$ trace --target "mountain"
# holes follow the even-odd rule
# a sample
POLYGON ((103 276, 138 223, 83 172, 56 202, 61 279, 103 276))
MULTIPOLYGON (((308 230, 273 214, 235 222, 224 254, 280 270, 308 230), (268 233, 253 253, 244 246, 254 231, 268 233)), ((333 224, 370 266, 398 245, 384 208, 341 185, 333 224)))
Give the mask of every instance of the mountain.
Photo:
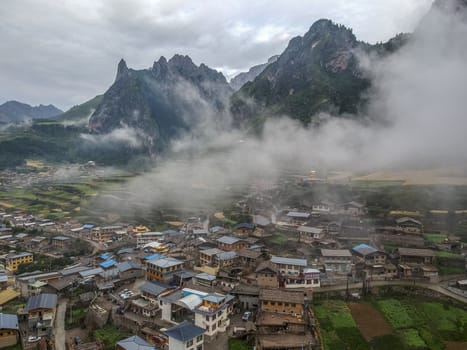
POLYGON ((248 72, 242 72, 237 75, 233 78, 232 78, 230 82, 230 86, 236 91, 240 89, 245 83, 252 81, 269 65, 274 62, 278 59, 279 55, 276 55, 269 58, 267 62, 262 64, 257 65, 250 68, 248 72))
POLYGON ((407 35, 400 35, 383 44, 371 45, 357 40, 351 29, 326 19, 316 21, 303 37, 296 37, 291 40, 285 50, 276 61, 270 64, 251 82, 247 83, 231 98, 231 110, 238 123, 257 124, 269 116, 284 114, 301 121, 306 124, 312 121, 314 116, 321 111, 326 111, 342 115, 348 113, 355 113, 365 106, 366 99, 364 92, 371 86, 371 82, 359 66, 357 54, 363 52, 373 51, 377 54, 383 55, 396 50, 407 41, 407 35))
POLYGON ((123 127, 133 129, 140 137, 144 145, 150 149, 161 149, 174 137, 196 125, 206 114, 214 112, 219 113, 226 110, 228 106, 228 99, 232 91, 225 78, 222 74, 202 64, 197 67, 189 56, 175 55, 168 61, 163 57, 156 61, 150 69, 140 70, 129 69, 123 59, 119 62, 115 81, 103 96, 102 100, 89 120, 89 128, 92 133, 104 134, 123 127))
POLYGON ((84 123, 87 124, 90 117, 94 112, 102 101, 103 95, 98 95, 93 98, 79 105, 73 106, 67 111, 55 117, 54 119, 59 121, 68 122, 84 123))
POLYGON ((0 123, 18 123, 23 122, 28 120, 39 119, 45 119, 56 116, 64 112, 52 105, 47 105, 31 106, 27 104, 16 101, 8 101, 1 105, 0 106, 0 123))

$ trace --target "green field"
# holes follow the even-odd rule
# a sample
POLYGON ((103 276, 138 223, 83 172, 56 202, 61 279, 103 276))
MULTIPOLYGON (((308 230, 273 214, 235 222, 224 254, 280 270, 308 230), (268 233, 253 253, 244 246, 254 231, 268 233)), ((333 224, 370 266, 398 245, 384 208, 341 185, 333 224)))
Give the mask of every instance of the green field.
POLYGON ((361 332, 353 318, 347 303, 340 300, 330 300, 317 302, 314 308, 320 327, 325 350, 354 349, 369 349, 373 350, 390 349, 404 350, 421 349, 446 349, 445 341, 451 341, 462 342, 467 340, 467 310, 434 301, 420 300, 413 298, 408 298, 400 300, 389 298, 384 299, 373 299, 372 304, 390 324, 393 328, 392 334, 374 337, 368 343, 363 337, 361 332))
POLYGON ((425 240, 431 243, 435 243, 436 244, 444 242, 444 240, 448 238, 448 235, 446 234, 429 233, 425 233, 424 236, 425 240))
POLYGON ((330 301, 325 301, 315 306, 315 313, 320 323, 321 331, 325 350, 352 349, 369 349, 369 346, 363 337, 351 315, 350 310, 345 302, 341 301, 334 300, 330 301))

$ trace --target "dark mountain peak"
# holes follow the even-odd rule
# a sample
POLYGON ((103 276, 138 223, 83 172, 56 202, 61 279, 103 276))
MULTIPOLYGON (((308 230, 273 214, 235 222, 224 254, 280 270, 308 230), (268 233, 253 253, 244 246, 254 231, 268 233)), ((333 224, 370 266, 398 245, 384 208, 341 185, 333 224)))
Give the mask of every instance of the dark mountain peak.
POLYGON ((198 67, 195 65, 190 57, 186 55, 182 55, 176 54, 168 61, 169 66, 173 69, 177 71, 183 76, 189 75, 191 73, 195 71, 198 67))
POLYGON ((120 79, 120 78, 128 73, 128 68, 126 63, 124 59, 123 58, 119 61, 117 71, 116 80, 120 79))
POLYGON ((64 112, 50 104, 46 105, 41 104, 38 106, 32 106, 28 104, 13 100, 6 102, 0 106, 0 122, 7 123, 11 123, 22 122, 26 120, 51 118, 63 113, 64 112))

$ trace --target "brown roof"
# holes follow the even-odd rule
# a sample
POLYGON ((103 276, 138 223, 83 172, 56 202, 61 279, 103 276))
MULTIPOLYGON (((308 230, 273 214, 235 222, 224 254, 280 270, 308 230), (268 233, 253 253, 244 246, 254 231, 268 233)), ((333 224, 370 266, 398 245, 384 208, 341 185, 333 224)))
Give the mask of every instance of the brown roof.
POLYGON ((261 254, 261 252, 255 251, 248 249, 243 249, 238 252, 238 256, 243 257, 254 259, 257 259, 261 254))
POLYGON ((350 257, 352 256, 351 252, 347 249, 321 249, 321 253, 323 257, 327 257, 331 256, 333 257, 337 256, 342 257, 350 257))
POLYGON ((262 289, 259 296, 260 300, 276 301, 281 302, 287 302, 291 303, 304 304, 304 295, 302 291, 296 292, 298 291, 289 291, 278 289, 262 289))
POLYGON ((398 248, 399 255, 404 256, 415 256, 424 257, 428 256, 430 257, 434 257, 435 255, 433 251, 429 249, 424 249, 406 248, 398 248))
POLYGON ((278 268, 276 264, 273 263, 269 260, 268 260, 260 263, 256 269, 255 272, 260 272, 264 270, 268 269, 276 273, 278 272, 278 268))

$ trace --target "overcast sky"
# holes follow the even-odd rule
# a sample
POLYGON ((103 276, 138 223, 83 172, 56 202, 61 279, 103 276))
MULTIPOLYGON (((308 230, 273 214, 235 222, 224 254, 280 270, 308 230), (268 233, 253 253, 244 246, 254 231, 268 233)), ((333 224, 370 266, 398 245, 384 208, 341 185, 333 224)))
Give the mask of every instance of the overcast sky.
POLYGON ((190 55, 196 64, 204 63, 221 71, 228 77, 253 65, 264 62, 271 56, 282 52, 292 37, 304 34, 316 19, 327 18, 352 28, 358 39, 370 42, 385 41, 397 33, 411 31, 431 5, 432 0, 254 0, 238 0, 226 2, 214 0, 3 0, 0 4, 0 103, 13 99, 32 104, 53 104, 63 109, 79 104, 106 90, 114 79, 118 60, 123 57, 131 68, 147 68, 162 55, 168 58, 177 53, 190 55))

